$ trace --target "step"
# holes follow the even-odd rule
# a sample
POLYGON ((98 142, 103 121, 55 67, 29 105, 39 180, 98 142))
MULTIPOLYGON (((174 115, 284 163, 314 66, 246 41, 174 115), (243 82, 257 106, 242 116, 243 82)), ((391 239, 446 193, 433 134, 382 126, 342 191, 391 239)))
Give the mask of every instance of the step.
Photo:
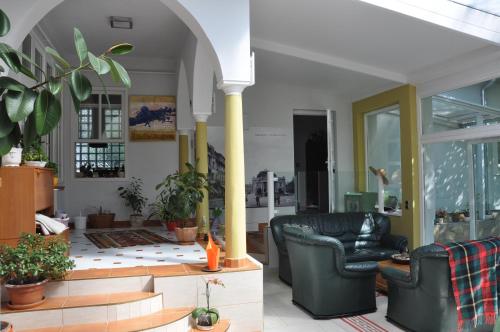
POLYGON ((178 308, 174 309, 163 309, 156 313, 128 319, 119 320, 107 323, 101 323, 79 324, 59 326, 37 329, 16 329, 16 332, 85 332, 93 331, 106 332, 133 332, 138 331, 161 332, 186 332, 190 330, 190 314, 194 308, 178 308))
POLYGON ((81 324, 86 323, 104 323, 137 317, 142 315, 146 315, 161 311, 163 307, 161 292, 157 294, 150 292, 130 292, 126 293, 121 293, 99 294, 87 296, 77 296, 49 298, 41 305, 30 309, 22 310, 10 310, 3 304, 1 310, 2 319, 11 322, 18 329, 40 328, 53 326, 81 324), (37 316, 37 320, 32 318, 37 316))
MULTIPOLYGON (((221 320, 214 328, 211 332, 224 332, 229 331, 230 323, 230 321, 228 320, 221 320)), ((201 332, 203 331, 196 328, 194 328, 189 331, 194 332, 201 332)))

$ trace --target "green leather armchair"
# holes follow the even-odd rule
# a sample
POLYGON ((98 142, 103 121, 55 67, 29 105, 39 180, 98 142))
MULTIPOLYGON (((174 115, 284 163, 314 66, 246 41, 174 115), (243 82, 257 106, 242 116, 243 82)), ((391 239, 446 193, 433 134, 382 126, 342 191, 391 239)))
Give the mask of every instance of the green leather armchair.
MULTIPOLYGON (((411 253, 410 268, 410 274, 391 268, 385 268, 381 271, 388 284, 388 300, 387 319, 409 331, 442 332, 457 331, 457 312, 450 279, 450 271, 447 252, 443 248, 436 245, 428 245, 416 249, 411 253)), ((474 329, 475 332, 484 331, 492 331, 492 326, 474 329)))
POLYGON ((375 286, 375 279, 378 267, 376 262, 345 263, 344 247, 340 241, 331 237, 305 232, 299 228, 290 228, 283 229, 284 235, 290 260, 291 272, 294 281, 292 288, 293 303, 301 307, 315 319, 326 319, 336 317, 360 314, 376 311, 375 286))

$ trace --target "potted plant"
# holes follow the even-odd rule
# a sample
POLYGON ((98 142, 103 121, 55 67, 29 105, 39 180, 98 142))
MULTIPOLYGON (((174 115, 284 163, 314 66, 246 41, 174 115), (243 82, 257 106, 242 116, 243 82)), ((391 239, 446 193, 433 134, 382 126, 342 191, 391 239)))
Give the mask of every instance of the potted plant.
POLYGON ((203 331, 207 331, 212 330, 219 320, 219 313, 217 309, 210 307, 210 301, 211 285, 216 285, 226 287, 220 279, 212 279, 204 280, 205 284, 205 291, 207 306, 205 307, 199 307, 193 310, 192 317, 195 321, 198 329, 203 331))
POLYGON ((160 190, 157 201, 156 206, 160 205, 161 209, 166 212, 170 220, 175 220, 177 224, 175 230, 177 238, 180 243, 189 243, 196 240, 198 228, 195 222, 192 218, 196 210, 197 204, 201 202, 204 196, 203 189, 208 189, 208 183, 205 175, 197 171, 193 165, 186 163, 187 170, 183 173, 177 172, 166 177, 165 180, 156 186, 156 190, 160 190))
POLYGON ((151 214, 148 219, 152 216, 157 216, 160 220, 160 221, 165 223, 168 231, 173 232, 177 226, 176 215, 173 213, 174 209, 173 204, 174 200, 164 191, 159 193, 159 194, 155 202, 151 206, 151 214))
POLYGON ((48 158, 44 151, 42 147, 41 140, 37 140, 27 147, 25 147, 22 154, 22 158, 26 166, 37 167, 41 167, 41 168, 45 167, 48 161, 48 158))
POLYGON ((115 215, 114 213, 106 212, 108 211, 103 211, 102 206, 100 206, 97 213, 87 215, 88 221, 87 227, 90 228, 112 228, 113 226, 115 215))
POLYGON ((53 174, 53 186, 55 187, 59 184, 58 171, 58 167, 57 163, 50 161, 49 160, 45 166, 45 168, 52 170, 53 174))
POLYGON ((33 307, 40 304, 45 300, 44 295, 45 284, 51 279, 61 279, 67 272, 75 266, 73 261, 66 254, 69 245, 60 237, 55 237, 47 240, 41 235, 24 233, 21 237, 16 247, 4 245, 0 248, 0 276, 5 283, 5 287, 9 296, 10 302, 7 304, 14 309, 24 309, 33 307))
POLYGON ((138 227, 142 226, 144 219, 142 212, 146 204, 147 198, 143 196, 142 187, 143 184, 142 179, 132 177, 131 181, 127 187, 119 187, 118 190, 120 197, 124 199, 127 207, 131 207, 134 213, 130 215, 130 222, 133 227, 138 227))
MULTIPOLYGON (((3 65, 2 70, 21 75, 33 84, 27 85, 11 77, 5 76, 0 77, 0 88, 2 92, 0 96, 0 157, 11 153, 15 155, 19 152, 13 148, 22 140, 25 147, 29 146, 38 139, 50 133, 58 124, 61 118, 62 110, 60 97, 64 84, 68 86, 75 110, 79 110, 81 102, 85 101, 92 94, 92 85, 87 77, 87 71, 91 71, 100 77, 111 73, 112 80, 129 88, 131 87, 131 80, 125 68, 113 58, 120 55, 129 54, 133 49, 133 45, 126 43, 120 43, 112 46, 99 55, 95 55, 89 51, 82 33, 74 27, 74 42, 79 64, 73 65, 52 48, 46 47, 46 52, 55 62, 55 70, 53 75, 49 76, 46 71, 19 50, 2 42, 0 49, 0 58, 3 65), (42 80, 38 83, 37 78, 30 68, 24 65, 26 60, 42 73, 42 80)), ((10 20, 4 11, 0 10, 0 37, 6 36, 10 30, 10 20)))
POLYGON ((22 161, 22 153, 23 149, 20 141, 18 143, 12 146, 10 150, 6 154, 2 156, 2 166, 7 167, 17 167, 21 165, 22 161))

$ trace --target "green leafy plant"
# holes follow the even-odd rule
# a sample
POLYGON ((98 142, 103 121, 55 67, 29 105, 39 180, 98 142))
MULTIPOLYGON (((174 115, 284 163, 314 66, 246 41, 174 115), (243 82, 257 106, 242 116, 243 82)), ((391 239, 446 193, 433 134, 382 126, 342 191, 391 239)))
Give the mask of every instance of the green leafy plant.
POLYGON ((45 168, 50 169, 53 171, 55 177, 56 176, 58 175, 58 167, 57 163, 56 163, 52 161, 48 161, 45 167, 45 168))
MULTIPOLYGON (((196 210, 197 204, 203 200, 204 196, 204 191, 209 189, 206 175, 197 171, 193 165, 186 163, 187 171, 182 173, 178 172, 167 176, 161 183, 156 186, 156 190, 160 190, 156 201, 153 205, 153 210, 165 220, 185 220, 192 217, 196 210)), ((185 227, 183 224, 181 227, 185 227)))
POLYGON ((34 142, 29 146, 23 149, 22 158, 25 161, 48 161, 48 158, 42 147, 41 141, 38 140, 34 142))
POLYGON ((45 279, 59 279, 63 278, 67 271, 73 268, 75 265, 71 259, 65 255, 68 249, 68 245, 62 238, 55 238, 46 240, 42 235, 23 233, 16 248, 5 245, 0 247, 0 276, 6 283, 17 285, 35 283, 45 279))
POLYGON ((204 279, 205 285, 205 291, 207 306, 205 307, 199 307, 193 310, 192 317, 196 320, 198 325, 205 326, 213 326, 218 322, 219 318, 219 313, 217 309, 210 307, 210 303, 211 287, 210 285, 220 286, 225 287, 224 283, 219 279, 215 278, 213 279, 204 279))
POLYGON ((141 215, 148 199, 143 195, 142 188, 143 184, 142 179, 139 179, 132 176, 131 181, 127 187, 119 187, 118 189, 120 197, 124 199, 126 203, 126 206, 131 207, 135 215, 141 215))
MULTIPOLYGON (((46 52, 55 60, 55 76, 48 76, 43 69, 21 52, 4 43, 0 43, 0 58, 11 71, 21 74, 35 81, 36 77, 31 70, 22 64, 22 59, 29 61, 36 68, 42 72, 43 80, 29 87, 10 77, 4 76, 0 77, 0 156, 5 155, 22 140, 25 146, 29 146, 40 137, 48 134, 56 127, 60 120, 62 111, 59 96, 63 89, 63 85, 67 83, 76 111, 79 111, 80 103, 91 96, 92 86, 89 80, 82 71, 92 70, 102 82, 101 76, 111 73, 112 80, 130 88, 131 82, 129 75, 122 65, 111 57, 126 54, 133 50, 133 46, 127 43, 122 43, 112 46, 98 56, 89 51, 82 33, 74 27, 74 42, 79 61, 79 65, 73 66, 54 49, 46 47, 46 52), (22 133, 20 123, 24 123, 22 133)), ((0 9, 0 37, 7 35, 10 29, 10 20, 4 12, 0 9)), ((6 68, 0 67, 0 71, 4 72, 6 68)))

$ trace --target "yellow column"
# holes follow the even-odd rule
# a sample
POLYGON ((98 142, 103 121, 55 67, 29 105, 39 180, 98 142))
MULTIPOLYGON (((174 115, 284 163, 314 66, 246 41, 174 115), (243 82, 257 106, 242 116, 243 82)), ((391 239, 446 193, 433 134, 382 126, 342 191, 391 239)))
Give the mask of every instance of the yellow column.
POLYGON ((225 226, 226 248, 225 265, 229 267, 238 267, 242 265, 246 256, 246 221, 245 188, 244 153, 243 126, 243 118, 241 89, 238 91, 232 91, 229 89, 225 89, 226 94, 225 99, 225 226))
POLYGON ((187 169, 186 165, 189 161, 189 134, 186 130, 182 130, 180 131, 179 132, 179 172, 183 173, 188 170, 187 169))
MULTIPOLYGON (((208 175, 208 158, 207 135, 207 129, 206 116, 204 119, 196 118, 196 157, 197 161, 196 166, 197 171, 206 175, 208 175), (205 120, 203 121, 197 121, 199 120, 205 120)), ((202 202, 198 204, 196 212, 196 219, 198 227, 198 234, 200 235, 208 233, 209 208, 209 202, 208 191, 205 189, 203 189, 204 197, 202 202), (204 225, 203 220, 206 220, 205 224, 204 225)))

